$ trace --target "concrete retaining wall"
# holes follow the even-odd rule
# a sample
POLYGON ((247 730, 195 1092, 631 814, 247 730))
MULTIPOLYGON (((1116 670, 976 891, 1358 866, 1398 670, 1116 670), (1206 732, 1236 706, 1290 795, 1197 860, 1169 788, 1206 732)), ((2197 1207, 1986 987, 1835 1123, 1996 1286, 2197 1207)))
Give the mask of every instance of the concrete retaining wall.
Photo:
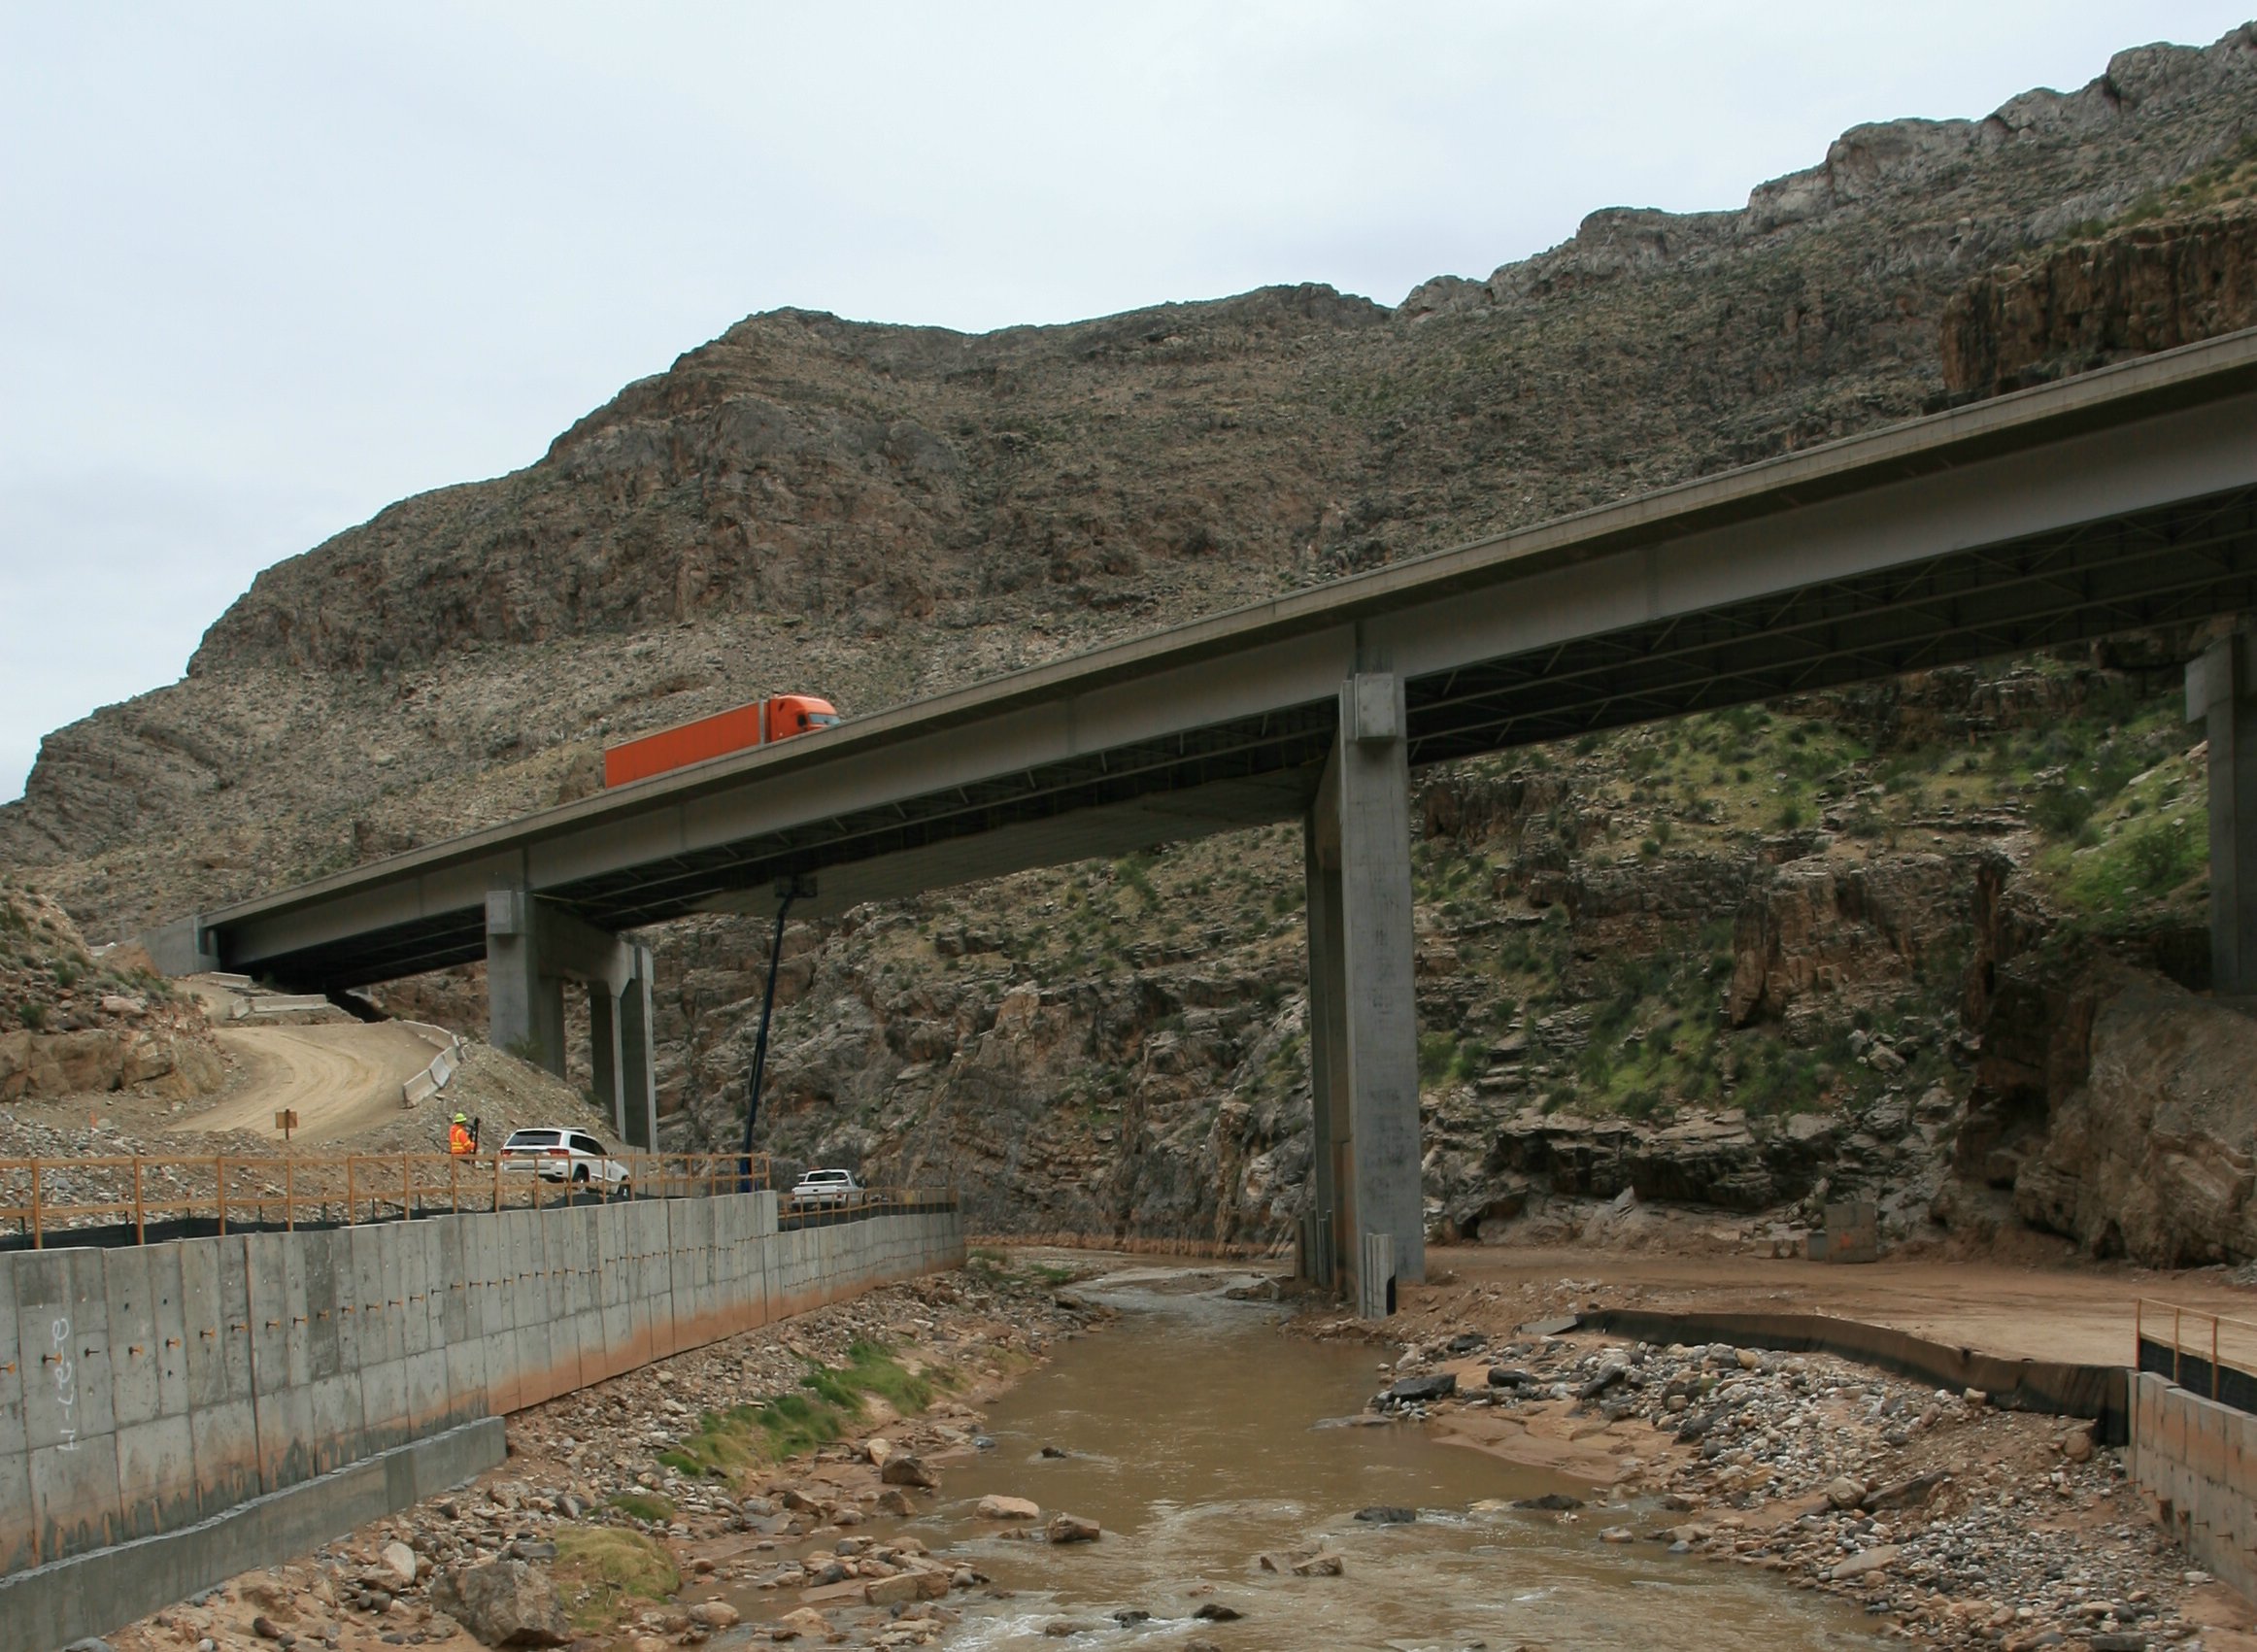
POLYGON ((241 1572, 310 1551, 342 1534, 470 1479, 506 1460, 503 1424, 488 1417, 386 1452, 275 1493, 251 1499, 203 1521, 0 1577, 0 1645, 28 1652, 47 1652, 111 1631, 241 1572))
POLYGON ((889 1282, 962 1263, 961 1222, 955 1213, 900 1213, 801 1231, 778 1231, 773 1192, 455 1216, 325 1231, 208 1237, 125 1249, 70 1249, 0 1254, 0 1575, 194 1525, 221 1511, 473 1420, 521 1409, 652 1361, 889 1282))
POLYGON ((2126 1459, 2133 1481, 2156 1500, 2158 1518, 2206 1569, 2247 1598, 2257 1597, 2257 1417, 2179 1388, 2164 1376, 2143 1372, 2131 1376, 2131 1443, 2126 1459))

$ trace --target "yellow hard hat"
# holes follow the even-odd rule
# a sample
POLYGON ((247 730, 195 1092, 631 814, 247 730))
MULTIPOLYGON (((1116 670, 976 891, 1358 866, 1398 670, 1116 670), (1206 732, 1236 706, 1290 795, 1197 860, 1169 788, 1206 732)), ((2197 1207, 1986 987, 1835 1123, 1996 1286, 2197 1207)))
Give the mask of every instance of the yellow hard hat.
POLYGON ((462 1124, 467 1123, 466 1115, 460 1112, 456 1112, 453 1117, 452 1123, 462 1124))

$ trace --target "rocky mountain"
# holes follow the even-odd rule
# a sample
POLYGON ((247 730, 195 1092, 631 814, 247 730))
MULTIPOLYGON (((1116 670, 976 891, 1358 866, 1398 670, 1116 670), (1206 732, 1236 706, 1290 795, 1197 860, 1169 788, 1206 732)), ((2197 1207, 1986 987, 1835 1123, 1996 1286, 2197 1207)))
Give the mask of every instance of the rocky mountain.
MULTIPOLYGON (((1862 126, 1732 213, 1597 212, 1569 243, 1478 282, 1439 277, 1391 308, 1311 286, 978 336, 783 312, 750 318, 583 419, 523 471, 410 499, 265 574, 210 630, 185 681, 51 734, 22 802, 0 808, 0 852, 101 936, 593 791, 604 743, 785 688, 819 689, 853 715, 1232 603, 1671 483, 2249 319, 2245 203, 2257 112, 2257 26, 2203 49, 2139 48, 2074 93, 2030 92, 1982 119, 1862 126)), ((1998 974, 2037 955, 2179 964, 2200 923, 2200 767, 2169 704, 2179 637, 2077 657, 2011 663, 1467 764, 1421 778, 1420 961, 1434 1221, 1484 1237, 1622 1196, 1774 1213, 1852 1188, 1885 1195, 1901 1230, 2014 1196, 1954 1147, 1998 974)), ((990 1225, 1269 1239, 1297 1210, 1307 1149, 1297 851, 1272 834, 932 894, 792 932, 767 1141, 783 1154, 960 1183, 990 1225)), ((754 924, 713 918, 660 930, 667 1129, 686 1140, 732 1139, 768 937, 754 924)), ((477 972, 398 987, 391 999, 477 1026, 477 972)))

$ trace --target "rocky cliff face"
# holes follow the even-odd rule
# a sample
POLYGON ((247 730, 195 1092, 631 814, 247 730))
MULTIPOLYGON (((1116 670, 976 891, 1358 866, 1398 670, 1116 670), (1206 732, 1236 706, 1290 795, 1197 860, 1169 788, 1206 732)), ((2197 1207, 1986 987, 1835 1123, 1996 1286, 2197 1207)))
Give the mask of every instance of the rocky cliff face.
POLYGON ((141 1087, 167 1098, 183 1099, 216 1090, 223 1077, 220 1055, 200 1006, 152 974, 148 957, 136 948, 116 948, 94 958, 66 911, 40 893, 0 874, 0 1101, 31 1100, 141 1087))
MULTIPOLYGON (((1394 310, 1313 287, 975 337, 791 312, 751 318, 588 416, 522 472, 409 500, 270 571, 212 627, 185 681, 51 734, 22 802, 0 809, 0 849, 103 935, 592 791, 602 744, 783 688, 819 688, 853 715, 1166 622, 1878 424, 1950 394, 1936 344, 1948 307, 2021 317, 2025 302, 1965 298, 1970 281, 2234 161, 2257 105, 2257 28, 2204 49, 2126 51, 2076 93, 2031 92, 1982 120, 1863 126, 1733 214, 1596 213, 1569 244, 1479 281, 1430 282, 1394 310)), ((2156 773, 2187 778, 2161 690, 2180 638, 2153 649, 1943 676, 1464 766, 1427 778, 1420 801, 1419 961, 1434 1220, 1475 1233, 1611 1190, 1753 1210, 1868 1181, 1918 1187, 1966 1084, 1951 1057, 1962 998, 1982 997, 2002 892, 2028 892, 2047 923, 2180 924, 2201 893, 2174 840, 2154 839, 2156 773)), ((960 1183, 992 1224, 1268 1238, 1297 1209, 1307 1152, 1297 849, 1274 834, 926 896, 792 933, 766 1140, 784 1154, 960 1183)), ((655 934, 664 972, 662 1088, 676 1136, 733 1141, 767 938, 757 925, 715 918, 655 934)), ((476 976, 405 985, 398 999, 476 1024, 476 976)), ((2060 305, 2019 330, 2041 354, 2073 348, 2060 305)))
POLYGON ((2257 324, 2257 134, 2232 158, 2156 201, 2121 227, 2057 248, 2038 259, 1990 272, 1953 296, 1944 313, 1941 335, 1942 373, 1947 392, 1979 396, 1997 393, 2257 324))

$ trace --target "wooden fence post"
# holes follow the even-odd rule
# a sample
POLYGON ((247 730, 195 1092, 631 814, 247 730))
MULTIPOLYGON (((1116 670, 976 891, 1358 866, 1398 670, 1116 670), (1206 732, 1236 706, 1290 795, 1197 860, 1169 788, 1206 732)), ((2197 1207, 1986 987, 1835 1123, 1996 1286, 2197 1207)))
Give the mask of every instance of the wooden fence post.
POLYGON ((146 1244, 146 1231, 144 1197, 143 1165, 142 1156, 136 1154, 133 1161, 133 1183, 134 1216, 137 1246, 146 1244))

